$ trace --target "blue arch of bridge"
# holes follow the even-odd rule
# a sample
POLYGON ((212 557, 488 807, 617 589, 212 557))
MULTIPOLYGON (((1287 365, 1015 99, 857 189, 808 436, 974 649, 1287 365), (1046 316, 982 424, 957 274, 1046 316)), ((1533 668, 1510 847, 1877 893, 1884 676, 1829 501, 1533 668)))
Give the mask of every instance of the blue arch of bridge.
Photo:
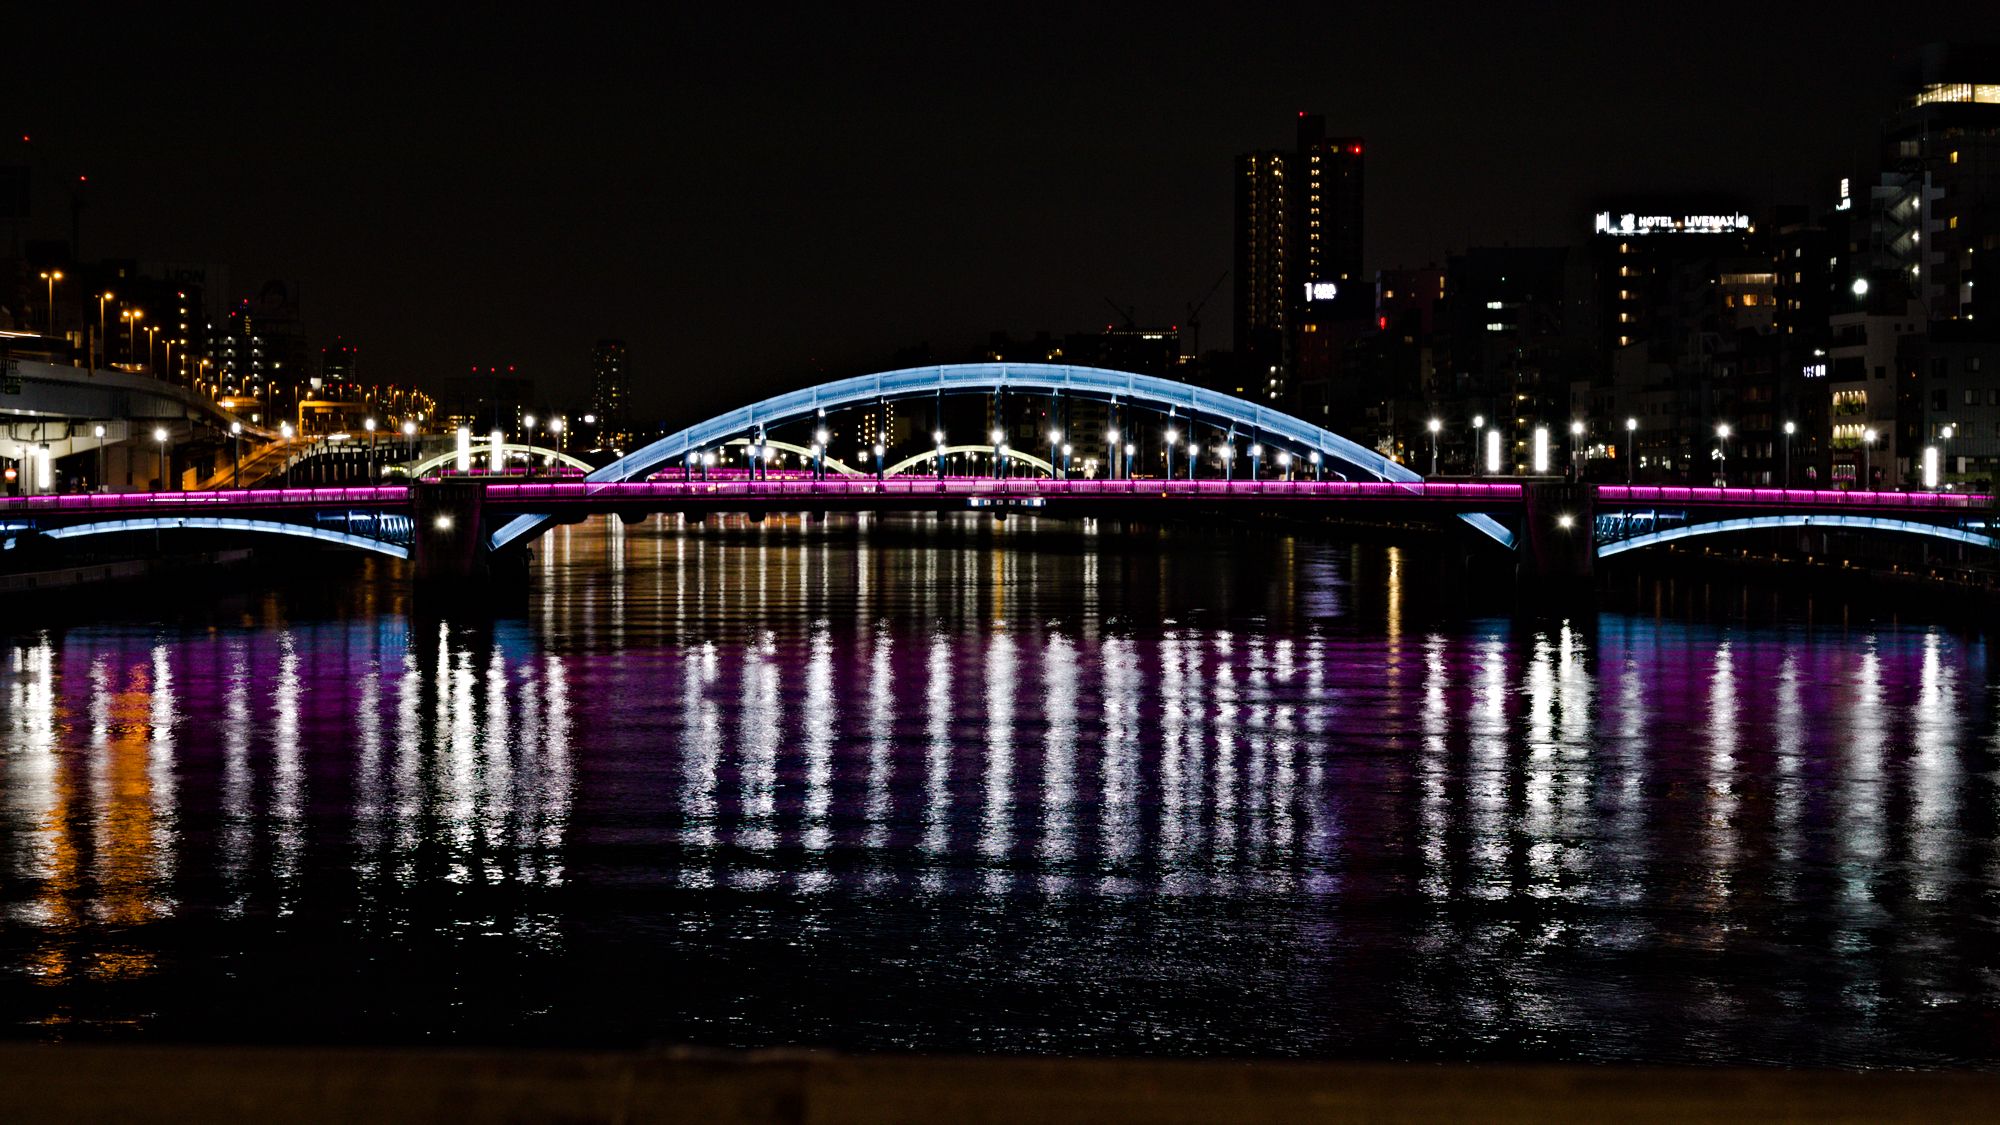
MULTIPOLYGON (((717 416, 660 439, 586 476, 586 482, 617 482, 642 478, 693 452, 757 430, 814 417, 821 411, 848 408, 883 400, 947 394, 1017 392, 1116 400, 1198 421, 1254 431, 1262 440, 1289 444, 1347 464, 1376 479, 1414 482, 1423 479, 1416 473, 1370 449, 1296 417, 1241 399, 1182 383, 1141 374, 1090 367, 1047 364, 974 363, 904 369, 834 381, 780 395, 717 416)), ((547 515, 521 515, 495 532, 490 543, 496 551, 539 531, 550 521, 547 515)), ((1467 522, 1508 546, 1514 536, 1488 516, 1466 516, 1467 522)))
MULTIPOLYGON (((168 516, 119 519, 53 528, 40 532, 48 538, 63 539, 126 532, 160 530, 209 530, 260 533, 303 538, 357 548, 400 559, 409 558, 409 550, 400 545, 340 531, 307 525, 229 517, 168 516)), ((10 537, 4 545, 11 550, 16 540, 10 537)))
POLYGON ((1729 519, 1682 526, 1648 533, 1599 547, 1597 557, 1606 558, 1630 551, 1693 537, 1743 531, 1796 527, 1822 527, 1921 535, 1982 547, 2000 547, 2000 541, 1989 535, 1953 527, 1880 517, 1842 514, 1780 514, 1729 519))

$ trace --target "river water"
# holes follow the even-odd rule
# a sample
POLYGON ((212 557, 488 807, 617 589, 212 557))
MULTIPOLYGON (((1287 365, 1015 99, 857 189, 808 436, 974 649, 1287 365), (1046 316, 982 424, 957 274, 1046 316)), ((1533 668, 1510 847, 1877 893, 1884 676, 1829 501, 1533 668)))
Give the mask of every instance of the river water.
POLYGON ((1980 634, 1773 596, 1675 590, 1570 621, 1517 619, 1452 595, 1421 548, 967 519, 590 524, 545 539, 526 604, 491 621, 413 614, 389 563, 168 610, 104 607, 79 624, 0 631, 0 1011, 7 1036, 30 1039, 346 1043, 819 1045, 856 1050, 1991 1067, 2000 1057, 2000 701, 1980 634))

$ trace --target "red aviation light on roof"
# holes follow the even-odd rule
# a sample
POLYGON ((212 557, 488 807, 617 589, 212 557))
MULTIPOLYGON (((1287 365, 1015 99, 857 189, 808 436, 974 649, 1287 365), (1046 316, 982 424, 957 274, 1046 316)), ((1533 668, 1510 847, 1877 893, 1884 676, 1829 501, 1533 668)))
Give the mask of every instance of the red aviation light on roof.
POLYGON ((1362 154, 1363 150, 1362 145, 1358 144, 1355 144, 1350 147, 1350 152, 1353 154, 1358 155, 1362 154))

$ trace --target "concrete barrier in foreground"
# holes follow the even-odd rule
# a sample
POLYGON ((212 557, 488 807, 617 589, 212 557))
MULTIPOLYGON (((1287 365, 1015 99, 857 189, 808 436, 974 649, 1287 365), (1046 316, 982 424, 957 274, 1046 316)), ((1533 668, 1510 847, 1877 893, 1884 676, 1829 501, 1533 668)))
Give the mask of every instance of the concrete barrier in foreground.
POLYGON ((382 1050, 13 1045, 0 1046, 0 1116, 10 1122, 290 1121, 617 1122, 1035 1122, 1576 1121, 1803 1120, 1821 1121, 1984 1120, 2000 1114, 2000 1075, 1979 1073, 1847 1072, 1726 1069, 857 1056, 783 1051, 744 1053, 382 1050))

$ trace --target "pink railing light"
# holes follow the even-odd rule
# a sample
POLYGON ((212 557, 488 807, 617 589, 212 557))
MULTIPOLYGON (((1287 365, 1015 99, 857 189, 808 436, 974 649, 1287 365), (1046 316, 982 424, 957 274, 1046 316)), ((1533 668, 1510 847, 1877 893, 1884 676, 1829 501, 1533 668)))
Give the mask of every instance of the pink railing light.
MULTIPOLYGON (((1137 479, 1095 480, 905 476, 877 480, 871 477, 678 480, 592 483, 573 478, 547 481, 491 480, 484 483, 487 500, 519 510, 541 502, 582 505, 675 500, 891 496, 1020 499, 1072 497, 1303 499, 1446 503, 1456 507, 1507 507, 1521 502, 1524 484, 1512 481, 1432 481, 1426 482, 1137 479)), ((123 492, 48 495, 0 500, 0 513, 17 515, 189 511, 243 508, 399 507, 410 503, 410 485, 384 485, 172 492, 123 492)), ((1856 509, 1961 511, 1991 508, 1994 498, 1984 494, 1710 487, 1596 485, 1596 503, 1600 510, 1631 506, 1805 510, 1856 509)))
POLYGON ((1636 504, 1675 506, 1699 506, 1801 508, 1885 508, 1961 510, 1992 507, 1991 495, 1947 492, 1910 492, 1788 489, 1618 485, 1599 485, 1595 494, 1599 508, 1636 504))

